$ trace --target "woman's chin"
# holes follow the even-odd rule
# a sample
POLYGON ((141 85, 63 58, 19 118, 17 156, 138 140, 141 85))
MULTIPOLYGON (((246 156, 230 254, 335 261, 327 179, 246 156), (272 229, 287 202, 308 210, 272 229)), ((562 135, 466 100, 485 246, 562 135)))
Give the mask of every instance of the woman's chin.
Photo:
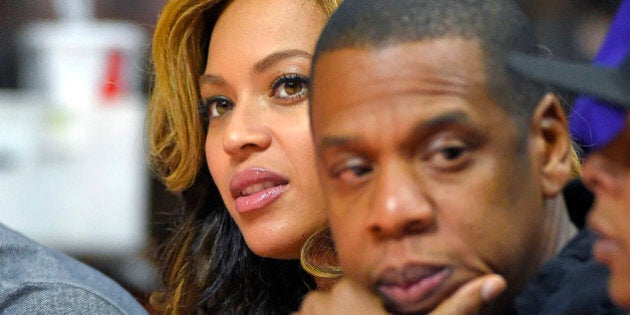
POLYGON ((252 242, 248 242, 246 239, 248 246, 253 253, 259 256, 267 258, 280 259, 299 259, 302 242, 300 244, 294 245, 287 243, 284 237, 281 241, 275 242, 272 240, 264 241, 260 239, 252 240, 252 242))

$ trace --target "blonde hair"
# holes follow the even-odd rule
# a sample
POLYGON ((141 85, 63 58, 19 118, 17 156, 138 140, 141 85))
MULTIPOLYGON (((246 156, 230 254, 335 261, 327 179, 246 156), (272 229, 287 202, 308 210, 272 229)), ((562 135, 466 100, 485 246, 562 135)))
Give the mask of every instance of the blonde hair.
POLYGON ((573 144, 571 150, 571 164, 570 175, 572 179, 581 177, 582 173, 582 168, 581 161, 578 154, 576 149, 575 148, 579 146, 577 144, 573 144))
MULTIPOLYGON (((154 172, 170 191, 177 193, 192 190, 205 190, 201 184, 202 189, 190 188, 210 180, 205 167, 204 145, 205 129, 198 111, 199 89, 198 78, 203 74, 209 37, 214 23, 223 10, 232 0, 170 0, 163 9, 157 23, 153 38, 152 61, 153 81, 146 122, 149 162, 154 172)), ((194 200, 183 207, 183 220, 176 225, 171 237, 161 250, 160 263, 163 273, 164 289, 151 295, 151 305, 161 312, 171 314, 188 314, 199 307, 199 296, 209 284, 204 275, 215 271, 201 265, 222 256, 225 249, 194 248, 195 244, 204 243, 213 238, 219 237, 222 232, 203 225, 203 220, 209 216, 227 215, 200 209, 199 203, 194 200)), ((314 0, 328 18, 342 0, 314 0)), ((189 195, 191 199, 200 198, 195 191, 189 195)))

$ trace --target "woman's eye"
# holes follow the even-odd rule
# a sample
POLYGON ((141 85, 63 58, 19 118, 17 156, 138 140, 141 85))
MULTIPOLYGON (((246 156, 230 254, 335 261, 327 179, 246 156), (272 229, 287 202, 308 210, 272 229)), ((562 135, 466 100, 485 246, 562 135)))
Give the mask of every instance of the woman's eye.
POLYGON ((282 100, 288 100, 292 101, 304 99, 308 93, 308 86, 310 81, 307 77, 297 74, 285 74, 280 77, 273 82, 271 86, 271 91, 270 96, 282 100))
POLYGON ((226 97, 222 96, 215 96, 209 98, 205 100, 203 106, 207 114, 210 118, 214 118, 222 116, 226 114, 234 108, 234 104, 231 100, 226 97))

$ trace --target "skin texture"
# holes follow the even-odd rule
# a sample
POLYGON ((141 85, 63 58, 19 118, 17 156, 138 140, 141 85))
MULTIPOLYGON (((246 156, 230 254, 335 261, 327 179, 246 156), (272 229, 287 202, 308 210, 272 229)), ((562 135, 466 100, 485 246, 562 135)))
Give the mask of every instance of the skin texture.
POLYGON ((630 152, 629 148, 630 140, 630 118, 626 117, 626 128, 619 135, 603 148, 589 154, 584 163, 583 178, 587 186, 595 193, 596 197, 594 208, 590 214, 588 222, 592 229, 600 236, 593 249, 594 254, 597 259, 608 266, 611 272, 609 286, 609 292, 614 302, 623 308, 630 309, 630 190, 630 152))
MULTIPOLYGON (((314 314, 322 314, 320 310, 325 310, 324 314, 331 315, 361 314, 380 315, 389 314, 383 307, 381 301, 367 289, 346 277, 341 279, 328 294, 318 291, 309 293, 297 314, 303 315, 314 314)), ((454 314, 465 315, 479 314, 486 303, 490 302, 500 295, 506 288, 506 281, 498 275, 491 274, 473 280, 463 286, 431 312, 432 315, 450 315, 454 314)))
MULTIPOLYGON (((564 116, 556 99, 549 97, 541 99, 526 135, 526 145, 505 111, 488 95, 481 51, 476 42, 457 38, 441 38, 372 49, 342 49, 324 53, 315 65, 311 115, 318 160, 319 175, 329 206, 329 222, 345 276, 380 295, 389 311, 412 314, 434 310, 457 290, 465 296, 479 295, 479 283, 465 290, 463 285, 490 274, 500 274, 507 280, 508 289, 491 308, 499 311, 519 290, 541 264, 556 253, 561 245, 558 229, 566 219, 548 206, 553 200, 557 201, 570 169, 569 140, 564 116)), ((480 308, 484 303, 471 303, 480 308)))
POLYGON ((310 69, 310 59, 317 37, 325 21, 325 16, 313 1, 276 0, 272 1, 239 0, 231 3, 220 16, 212 34, 205 73, 200 80, 201 95, 207 107, 210 120, 205 146, 206 157, 211 174, 231 215, 243 234, 249 248, 260 256, 278 258, 298 258, 301 246, 309 235, 323 225, 325 218, 321 190, 318 186, 308 114, 308 76, 310 69), (257 210, 243 213, 236 212, 235 199, 230 191, 230 181, 236 173, 253 168, 262 168, 275 172, 288 180, 287 189, 275 201, 257 210), (283 79, 283 75, 290 75, 289 79, 283 79))

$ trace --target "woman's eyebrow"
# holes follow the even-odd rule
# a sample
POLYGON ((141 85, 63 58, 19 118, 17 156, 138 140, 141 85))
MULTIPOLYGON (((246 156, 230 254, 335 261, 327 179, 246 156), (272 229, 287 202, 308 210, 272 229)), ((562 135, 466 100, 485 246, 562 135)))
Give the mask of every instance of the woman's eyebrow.
MULTIPOLYGON (((256 73, 261 73, 265 71, 274 65, 283 60, 289 58, 298 57, 308 59, 312 58, 312 54, 302 50, 298 49, 291 49, 289 50, 284 50, 275 52, 268 55, 264 58, 253 65, 253 71, 256 73)), ((199 85, 225 85, 225 80, 221 76, 213 74, 202 74, 199 79, 199 85)))
POLYGON ((255 63, 252 70, 256 73, 261 73, 265 71, 277 63, 285 59, 294 57, 298 57, 310 59, 312 56, 312 54, 300 49, 292 49, 288 50, 284 50, 271 53, 261 60, 255 63))
POLYGON ((225 84, 225 80, 220 76, 212 74, 204 74, 200 76, 199 80, 199 84, 202 85, 223 85, 225 84))

